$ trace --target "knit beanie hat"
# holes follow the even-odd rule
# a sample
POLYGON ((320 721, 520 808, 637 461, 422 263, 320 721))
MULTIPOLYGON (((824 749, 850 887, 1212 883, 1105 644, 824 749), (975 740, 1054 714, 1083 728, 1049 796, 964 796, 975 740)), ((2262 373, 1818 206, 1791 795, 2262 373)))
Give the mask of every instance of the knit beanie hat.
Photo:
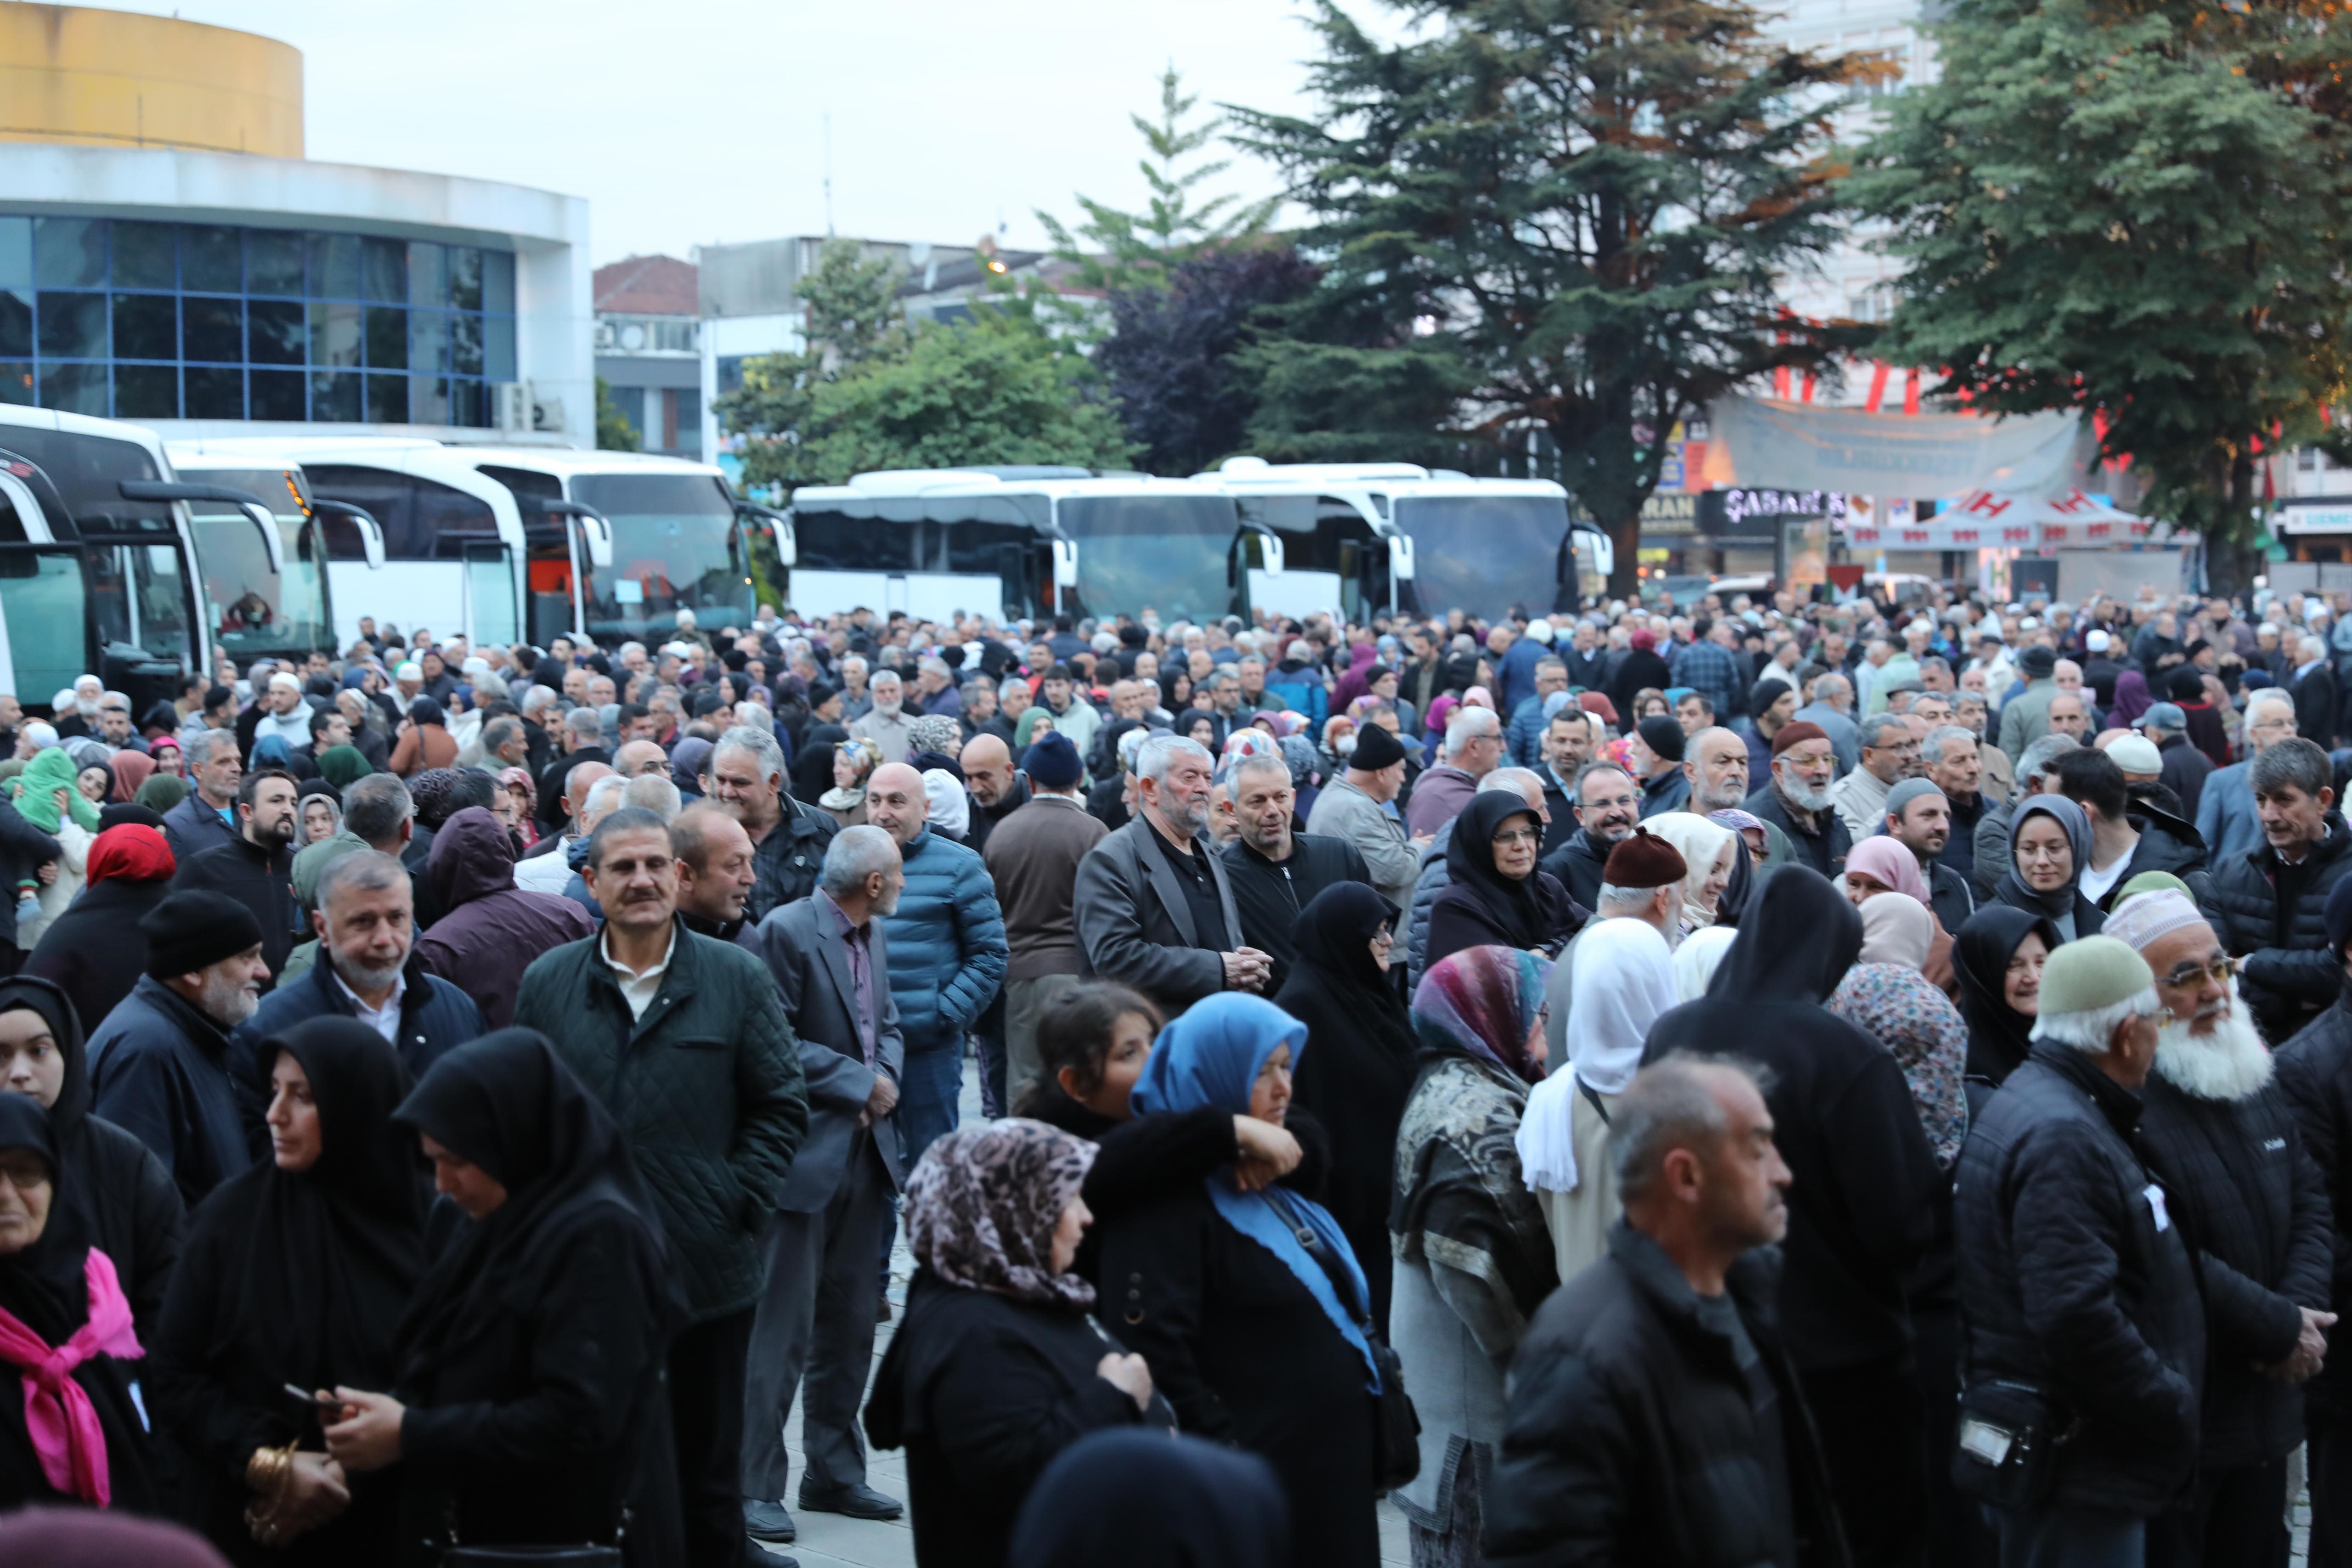
POLYGON ((257 918, 243 902, 205 889, 171 893, 138 921, 149 944, 147 973, 159 980, 189 974, 260 945, 264 937, 257 918))
POLYGON ((2025 648, 2018 657, 2017 664, 2020 670, 2030 681, 2050 677, 2053 674, 2057 657, 2053 650, 2044 645, 2035 644, 2025 648))
POLYGON ((2050 956, 2044 970, 2039 1002, 2040 1018, 2094 1011, 2124 1003, 2154 987, 2154 974, 2137 950, 2121 939, 2103 934, 2083 937, 2061 945, 2050 956))
POLYGON ((1654 715, 1640 721, 1636 730, 1644 745, 1657 757, 1666 761, 1680 762, 1685 757, 1685 738, 1678 722, 1671 717, 1654 715))
POLYGON ((1943 800, 1944 793, 1937 785, 1925 779, 1906 779, 1897 782, 1889 791, 1885 807, 1885 814, 1887 818, 1899 820, 1903 812, 1912 801, 1924 796, 1933 796, 1943 800))
POLYGON ((1076 786, 1083 773, 1081 759, 1073 742, 1060 731, 1048 728, 1039 735, 1024 754, 1023 769, 1033 782, 1045 789, 1061 791, 1076 786))
POLYGON ((1829 737, 1825 730, 1811 721, 1797 720, 1783 726, 1772 738, 1771 754, 1776 759, 1790 747, 1803 742, 1816 740, 1827 741, 1829 737))
POLYGON ((1613 847, 1604 864, 1602 882, 1607 886, 1633 890, 1653 889, 1683 882, 1688 875, 1688 865, 1680 852, 1665 839, 1637 826, 1633 835, 1613 847))
POLYGON ((2139 952, 2162 936, 2194 925, 2208 925, 2207 919, 2188 896, 2168 890, 2158 890, 2137 895, 2118 903, 2103 927, 2103 934, 2116 937, 2139 952))
POLYGON ((1354 770, 1377 771, 1406 759, 1407 755, 1400 739, 1381 725, 1367 723, 1359 727, 1354 752, 1347 758, 1348 766, 1354 770))

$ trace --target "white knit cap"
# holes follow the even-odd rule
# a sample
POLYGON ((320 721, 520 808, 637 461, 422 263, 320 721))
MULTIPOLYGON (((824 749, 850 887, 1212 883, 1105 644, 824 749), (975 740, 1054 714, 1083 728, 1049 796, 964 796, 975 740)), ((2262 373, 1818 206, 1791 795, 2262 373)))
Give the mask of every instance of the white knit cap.
POLYGON ((2210 924, 2189 897, 2168 889, 2137 894, 2125 901, 2107 918, 2102 931, 2142 953, 2158 938, 2190 926, 2210 924))

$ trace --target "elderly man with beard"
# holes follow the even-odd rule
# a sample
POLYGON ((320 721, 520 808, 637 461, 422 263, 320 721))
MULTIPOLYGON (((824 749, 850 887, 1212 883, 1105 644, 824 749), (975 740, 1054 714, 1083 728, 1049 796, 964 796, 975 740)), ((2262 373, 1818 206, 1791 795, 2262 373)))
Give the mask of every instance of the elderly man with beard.
POLYGON ((1741 807, 1749 791, 1748 747, 1742 737, 1727 728, 1717 727, 1700 729, 1688 742, 1682 768, 1688 782, 1687 811, 1701 815, 1741 807))
POLYGON ((1137 758, 1138 812, 1089 852, 1078 867, 1074 908, 1083 977, 1114 979, 1141 991, 1171 1017, 1222 989, 1265 992, 1272 970, 1269 955, 1245 945, 1226 866, 1208 841, 1212 760, 1204 747, 1183 737, 1163 735, 1146 742, 1137 758))
POLYGON ((2235 984, 2228 952, 2196 904, 2177 892, 2135 895, 2116 910, 2104 932, 2135 948, 2152 971, 2168 1016, 2159 1028, 2153 1071, 2142 1092, 2139 1146, 2163 1178, 2170 1215, 2197 1255, 2211 1346, 2201 1405, 2197 1483, 2187 1506, 2158 1516, 2150 1522, 2149 1563, 2222 1568, 2284 1568, 2290 1545, 2285 1521, 2287 1457, 2305 1437, 2304 1384, 2321 1369, 2326 1349, 2335 1247, 2330 1207, 2322 1175, 2305 1153, 2298 1120, 2235 984))
POLYGON ((222 1182, 246 1169, 252 1160, 232 1075, 229 1031, 253 1016, 268 978, 259 923, 246 905, 222 894, 194 891, 173 893, 139 920, 148 944, 147 971, 89 1037, 87 1051, 93 1093, 92 1113, 134 1134, 170 1171, 184 1202, 192 1208, 222 1182))
MULTIPOLYGON (((1801 719, 1784 726, 1774 738, 1770 780, 1749 796, 1743 808, 1765 824, 1769 841, 1777 831, 1784 839, 1770 844, 1769 862, 1776 867, 1797 860, 1832 879, 1842 875, 1852 838, 1832 800, 1831 787, 1835 763, 1831 737, 1818 726, 1801 719)), ((1909 733, 1899 719, 1893 721, 1906 740, 1909 733)))
POLYGON ((873 706, 870 711, 848 726, 851 737, 873 740, 882 751, 885 762, 904 763, 910 748, 909 726, 911 721, 904 710, 902 680, 897 673, 887 669, 875 674, 870 684, 873 706))
MULTIPOLYGON (((2319 1168, 2330 1198, 2335 1236, 2333 1301, 2352 1301, 2352 879, 2331 891, 2325 909, 2331 954, 2338 966, 2341 988, 2337 1001, 2275 1052, 2279 1083, 2295 1109, 2305 1149, 2319 1168)), ((2307 1385, 2305 1426, 2312 1516, 2309 1560, 2314 1568, 2352 1568, 2352 1356, 2339 1357, 2307 1385)))
MULTIPOLYGON (((1572 794, 1576 830, 1559 848, 1543 856, 1539 868, 1558 879, 1577 904, 1590 909, 1596 904, 1609 852, 1633 834, 1640 815, 1640 793, 1631 773, 1614 761, 1600 760, 1587 764, 1576 776, 1572 794)), ((1430 859, 1442 863, 1444 855, 1433 843, 1430 859)))
POLYGON ((1370 871, 1361 854, 1345 838, 1294 831, 1295 794, 1287 764, 1276 755, 1243 757, 1231 767, 1224 781, 1228 801, 1219 809, 1233 821, 1236 838, 1221 851, 1245 943, 1266 953, 1272 962, 1267 994, 1280 990, 1296 951, 1293 930, 1301 910, 1326 888, 1342 882, 1371 883, 1370 871))

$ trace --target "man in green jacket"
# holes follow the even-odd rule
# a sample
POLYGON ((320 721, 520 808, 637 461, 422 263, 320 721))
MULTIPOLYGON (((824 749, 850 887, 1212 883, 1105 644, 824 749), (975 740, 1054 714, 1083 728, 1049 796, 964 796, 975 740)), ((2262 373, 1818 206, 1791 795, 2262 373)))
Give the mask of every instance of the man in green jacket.
POLYGON ((747 950, 689 932, 677 917, 677 873, 667 829, 653 811, 627 807, 606 815, 592 836, 581 873, 607 921, 600 936, 551 949, 532 963, 521 978, 513 1022, 541 1032, 614 1115, 656 1203, 689 1310, 689 1323, 670 1347, 668 1375, 689 1562, 734 1568, 747 1561, 738 1483, 744 1383, 761 1269, 757 1243, 809 1124, 798 1044, 766 967, 747 950))

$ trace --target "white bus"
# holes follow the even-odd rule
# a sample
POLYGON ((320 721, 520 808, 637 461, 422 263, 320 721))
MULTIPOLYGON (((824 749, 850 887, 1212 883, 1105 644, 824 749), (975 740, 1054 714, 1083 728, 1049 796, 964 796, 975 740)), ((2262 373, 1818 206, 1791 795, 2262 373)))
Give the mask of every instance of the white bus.
POLYGON ((316 497, 298 458, 264 437, 170 441, 166 449, 181 479, 254 496, 271 514, 277 526, 276 549, 240 507, 220 500, 190 501, 203 618, 213 645, 242 664, 260 656, 299 656, 314 648, 336 652, 349 646, 352 637, 339 634, 330 563, 331 543, 345 543, 361 557, 364 572, 381 571, 383 562, 383 535, 373 517, 354 506, 316 497))
POLYGON ((1274 465, 1244 455, 1195 478, 1235 498, 1245 519, 1263 525, 1284 541, 1286 567, 1280 607, 1296 615, 1310 609, 1339 609, 1359 624, 1382 608, 1431 616, 1455 610, 1492 622, 1517 606, 1535 614, 1570 610, 1599 592, 1614 562, 1608 537, 1570 513, 1566 489, 1550 480, 1483 478, 1406 464, 1274 465))
POLYGON ((193 545, 185 498, 204 487, 180 484, 156 435, 134 424, 20 405, 0 403, 0 496, 8 505, 0 521, 0 685, 29 708, 46 708, 52 695, 81 673, 93 674, 132 696, 135 713, 171 695, 179 673, 209 669, 213 649, 196 606, 193 545))
POLYGON ((1154 611, 1163 623, 1250 613, 1252 582, 1283 571, 1282 546, 1267 528, 1244 519, 1233 498, 1210 483, 1135 475, 1099 475, 1079 467, 978 467, 861 473, 841 486, 805 486, 793 494, 786 538, 792 606, 806 616, 845 612, 858 606, 938 620, 961 610, 1009 619, 1062 613, 1101 618, 1154 611))

